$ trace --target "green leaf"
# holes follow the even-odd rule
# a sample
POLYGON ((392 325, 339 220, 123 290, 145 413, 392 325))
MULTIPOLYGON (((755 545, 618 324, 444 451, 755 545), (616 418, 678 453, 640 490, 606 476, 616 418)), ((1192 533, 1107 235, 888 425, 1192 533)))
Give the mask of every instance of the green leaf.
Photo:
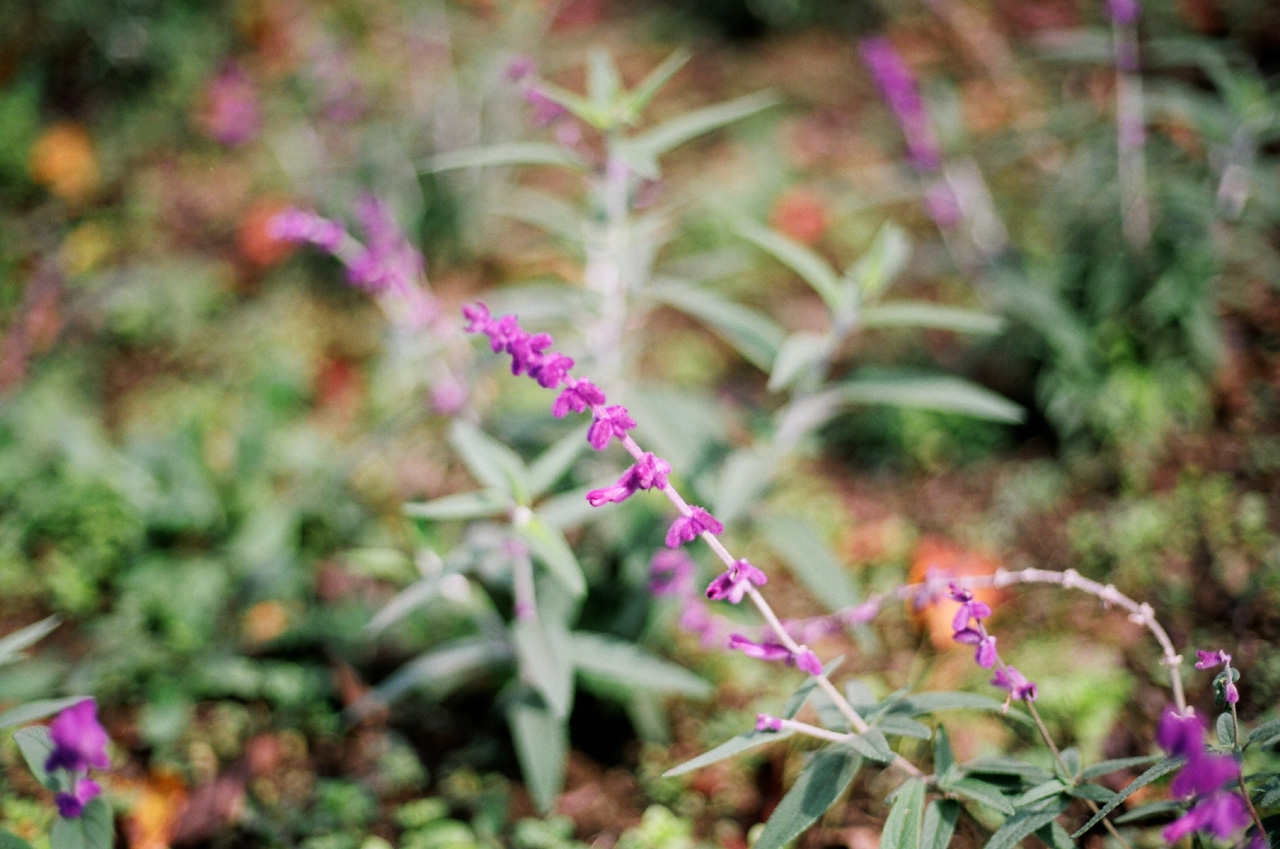
POLYGON ((85 700, 87 696, 73 696, 64 698, 40 700, 30 702, 16 706, 0 714, 0 729, 23 724, 50 716, 66 708, 85 700))
POLYGON ((990 711, 1001 711, 1004 702, 988 696, 961 691, 930 691, 905 696, 899 703, 912 717, 946 710, 967 709, 990 711))
POLYGON ((520 504, 527 503, 529 490, 528 473, 522 461, 514 451, 486 434, 474 425, 462 419, 455 419, 450 428, 449 438, 450 442, 472 474, 482 484, 509 494, 520 504))
POLYGON ((1275 719, 1267 722, 1257 727, 1249 734, 1246 746, 1256 744, 1264 746, 1268 746, 1280 741, 1280 719, 1275 719))
POLYGON ((516 534, 528 544, 532 553, 561 583, 575 598, 585 594, 586 584, 581 568, 572 550, 560 531, 550 526, 536 515, 530 514, 526 520, 515 525, 516 534))
POLYGON ((1020 423, 1026 414, 1020 406, 987 389, 967 380, 952 376, 928 376, 903 374, 899 376, 860 377, 856 375, 838 384, 835 389, 840 399, 849 404, 885 404, 895 406, 920 408, 962 414, 1003 423, 1020 423))
POLYGON ((50 832, 50 849, 111 849, 114 841, 114 825, 111 809, 104 799, 99 797, 87 802, 80 817, 71 819, 59 817, 55 820, 50 832))
POLYGON ((929 726, 911 719, 898 715, 887 713, 874 720, 873 725, 885 734, 927 740, 933 735, 929 726))
POLYGON ((865 329, 892 328, 910 328, 933 329, 975 334, 993 334, 1001 332, 1006 324, 1003 318, 972 310, 937 304, 925 301, 909 301, 903 300, 864 308, 860 316, 860 326, 865 329))
POLYGON ((831 346, 829 335, 812 333, 801 331, 787 337, 774 360, 766 388, 771 392, 777 392, 789 386, 811 372, 814 367, 823 360, 831 346))
POLYGON ((0 849, 32 849, 31 845, 26 841, 7 831, 0 831, 0 849))
POLYGON ((778 804, 753 845, 753 849, 782 849, 822 816, 841 796, 857 774, 862 762, 861 757, 847 747, 836 745, 818 751, 804 768, 791 788, 778 804))
POLYGON ((586 434, 589 426, 585 425, 574 430, 550 446, 529 465, 529 484, 532 497, 536 498, 542 496, 566 473, 581 454, 586 443, 586 434))
POLYGON ((1077 846, 1068 833, 1056 820, 1035 830, 1035 836, 1052 849, 1078 849, 1077 846))
POLYGON ((402 508, 405 514, 414 518, 438 520, 448 520, 469 519, 495 516, 507 511, 510 505, 510 497, 498 489, 489 489, 451 495, 425 502, 413 502, 405 503, 402 508))
POLYGON ((1037 766, 1010 758, 1000 758, 993 757, 977 759, 961 766, 965 772, 976 774, 1017 776, 1032 781, 1043 781, 1053 777, 1052 773, 1037 766))
POLYGON ((641 175, 650 178, 657 176, 657 159, 674 148, 692 139, 753 115, 777 105, 780 101, 773 93, 765 91, 743 96, 732 100, 683 113, 619 143, 619 149, 641 175))
MULTIPOLYGON (((866 759, 884 763, 892 762, 896 755, 889 745, 883 733, 874 727, 870 727, 867 731, 851 735, 840 745, 848 745, 866 759)), ((845 720, 842 725, 848 725, 845 720)))
POLYGON ((1181 758, 1168 757, 1162 760, 1148 769, 1123 789, 1115 793, 1111 800, 1104 804, 1087 823, 1071 835, 1072 839, 1077 839, 1105 817, 1133 793, 1182 765, 1186 761, 1181 758))
POLYGON ((714 690, 709 683, 680 666, 650 654, 633 643, 603 634, 579 631, 568 634, 569 647, 574 666, 580 671, 613 681, 629 689, 640 689, 679 694, 697 698, 708 698, 714 690))
POLYGON ((484 637, 473 637, 455 640, 422 653, 382 681, 366 696, 347 709, 357 719, 366 715, 372 710, 397 698, 409 690, 420 687, 436 698, 442 698, 482 670, 512 658, 512 648, 508 642, 484 637))
POLYGON ((796 515, 776 515, 764 521, 762 530, 767 543, 786 563, 796 578, 832 612, 856 605, 860 599, 846 568, 830 551, 823 541, 821 532, 808 520, 796 515))
POLYGON ((686 49, 680 49, 673 53, 634 87, 624 100, 625 112, 629 123, 635 121, 662 87, 691 58, 692 53, 686 49))
POLYGON ((924 782, 916 778, 910 778, 895 791, 895 799, 884 825, 880 840, 880 849, 921 849, 922 818, 924 813, 925 787, 924 782))
POLYGON ((734 756, 762 745, 787 738, 794 733, 790 728, 779 731, 758 731, 754 729, 738 735, 710 750, 665 772, 662 777, 671 777, 686 773, 734 756))
POLYGON ((652 283, 646 291, 656 299, 703 322, 732 346, 750 363, 763 371, 767 371, 775 360, 786 333, 773 319, 753 309, 728 300, 711 291, 681 282, 663 280, 652 283))
POLYGON ((52 790, 58 789, 57 782, 45 771, 45 764, 55 748, 47 726, 34 726, 20 729, 14 732, 13 737, 31 773, 42 786, 52 790))
POLYGON ((1054 821, 1065 809, 1067 803, 1064 801, 1045 809, 1019 812, 1006 820, 985 845, 985 849, 1011 849, 1032 833, 1054 821))
POLYGON ((589 51, 587 59, 587 99, 600 114, 612 113, 622 91, 622 79, 611 54, 605 49, 597 47, 589 51))
POLYGON ((573 661, 567 634, 553 624, 539 619, 519 619, 511 626, 511 633, 522 677, 538 691, 547 706, 558 719, 567 718, 573 699, 573 661))
POLYGON ((531 797, 537 810, 544 815, 549 812, 563 787, 568 754, 567 730, 565 723, 531 693, 509 702, 506 711, 518 760, 531 797))
POLYGON ((967 776, 959 779, 947 781, 940 785, 943 789, 957 794, 978 802, 1002 813, 1009 815, 1014 814, 1014 807, 996 786, 978 779, 967 776))
MULTIPOLYGON (((793 720, 810 696, 817 688, 817 678, 811 675, 801 684, 785 702, 780 717, 793 720)), ((828 662, 824 667, 824 675, 829 678, 843 661, 845 656, 841 655, 828 662)))
MULTIPOLYGON (((905 267, 910 256, 910 241, 902 228, 890 222, 881 227, 865 254, 846 272, 845 277, 853 283, 866 301, 874 300, 905 267)), ((850 304, 842 302, 841 306, 847 308, 850 304)))
POLYGON ((1113 791, 1105 787, 1096 784, 1088 783, 1068 787, 1067 792, 1072 796, 1078 798, 1087 799, 1096 802, 1107 802, 1111 797, 1113 791))
POLYGON ((1064 782, 1073 783, 1080 775, 1081 762, 1078 750, 1072 746, 1061 751, 1060 756, 1062 764, 1054 763, 1055 771, 1064 782))
POLYGON ((1235 722, 1230 712, 1223 712, 1217 718, 1215 725, 1215 732, 1220 745, 1227 746, 1233 746, 1235 742, 1235 722))
POLYGON ((1138 821, 1174 812, 1179 812, 1186 807, 1186 801, 1175 799, 1167 799, 1138 806, 1113 819, 1113 823, 1120 824, 1138 821))
POLYGON ((422 172, 429 173, 478 167, 542 165, 564 166, 580 170, 588 170, 588 162, 571 150, 555 144, 538 142, 513 142, 446 152, 434 155, 423 163, 422 172))
POLYGON ((943 726, 939 725, 934 740, 934 760, 933 765, 935 775, 941 780, 951 772, 955 766, 954 754, 949 741, 949 736, 943 726))
POLYGON ((960 804, 954 800, 936 800, 929 803, 924 813, 920 845, 921 849, 947 849, 953 836, 960 812, 960 804))
POLYGON ((1025 807, 1033 803, 1062 793, 1070 787, 1060 779, 1054 778, 1027 790, 1011 801, 1015 808, 1025 807))
POLYGON ((1084 780, 1091 780, 1105 775, 1139 766, 1145 766, 1161 759, 1161 755, 1146 756, 1125 758, 1102 761, 1083 770, 1080 777, 1084 780))
POLYGON ((809 248, 789 238, 748 219, 742 218, 733 222, 733 228, 742 237, 766 252, 793 271, 811 286, 833 313, 839 309, 841 298, 838 278, 835 272, 822 257, 809 248))
POLYGON ((9 663, 16 659, 18 654, 38 641, 58 627, 61 622, 61 617, 54 615, 40 620, 16 631, 0 640, 0 664, 9 663))
POLYGON ((722 465, 722 470, 716 485, 713 513, 726 525, 736 520, 761 498, 767 491, 776 471, 778 457, 772 446, 764 445, 732 452, 722 465))

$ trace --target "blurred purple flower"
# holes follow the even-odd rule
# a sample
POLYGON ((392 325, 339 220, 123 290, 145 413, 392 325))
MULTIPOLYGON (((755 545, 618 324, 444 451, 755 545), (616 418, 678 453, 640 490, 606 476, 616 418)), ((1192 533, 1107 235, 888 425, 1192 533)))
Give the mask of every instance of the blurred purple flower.
POLYGON ((300 244, 311 244, 330 254, 335 254, 347 234, 345 228, 338 222, 320 216, 313 212, 296 208, 290 208, 274 216, 269 223, 268 228, 271 236, 278 240, 300 244))
POLYGON ((530 56, 522 54, 513 58, 508 64, 504 72, 505 79, 511 82, 519 82, 535 74, 536 70, 535 60, 530 56))
POLYGON ((554 100, 540 89, 533 85, 528 85, 524 91, 524 99, 533 107, 533 121, 536 126, 547 126, 559 118, 567 114, 567 110, 559 103, 554 100))
POLYGON ((84 771, 90 768, 107 769, 110 763, 105 750, 110 738, 98 721, 96 702, 92 699, 85 699, 63 710, 50 724, 49 733, 54 747, 45 764, 46 770, 64 769, 76 772, 84 771))
POLYGON ((783 727, 782 720, 764 713, 757 713, 755 728, 758 731, 781 731, 783 727))
POLYGON ((85 778, 80 778, 75 781, 73 793, 60 792, 55 795, 55 802, 60 816, 65 819, 73 819, 78 818, 83 814, 84 806, 101 792, 100 785, 91 779, 85 778))
POLYGON ((877 84, 886 102, 897 118, 906 140, 909 158, 916 169, 930 172, 938 170, 941 164, 940 147, 919 93, 916 79, 898 51, 889 39, 881 36, 862 39, 859 46, 863 61, 877 84))
POLYGON ((994 677, 989 681, 992 685, 1008 691, 1012 699, 1031 701, 1035 701, 1037 697, 1037 689, 1035 684, 1029 681, 1013 666, 1007 665, 996 670, 994 677))
POLYGON ((701 533, 706 532, 717 534, 723 532, 723 525, 701 506, 690 506, 690 514, 677 517, 669 528, 665 541, 668 548, 677 548, 682 544, 693 540, 701 533))
POLYGON ((847 625, 858 625, 865 624, 873 620, 879 613, 882 603, 881 598, 870 598, 856 606, 842 612, 841 618, 847 625))
POLYGON ((981 667, 989 669, 993 667, 997 659, 996 638, 976 629, 966 627, 954 633, 952 638, 959 643, 975 646, 975 660, 981 667))
POLYGON ((650 573, 651 577, 649 588, 651 593, 658 596, 673 595, 684 595, 688 593, 695 568, 693 560, 682 550, 662 549, 655 553, 650 563, 650 573))
MULTIPOLYGON (((1207 725, 1195 714, 1182 715, 1169 708, 1163 714, 1156 735, 1157 743, 1172 755, 1186 758, 1186 763, 1170 786, 1170 794, 1178 798, 1194 798, 1198 800, 1185 814, 1166 827, 1163 833, 1164 839, 1171 844, 1192 832, 1211 834, 1224 841, 1251 822, 1245 799, 1227 786, 1240 779, 1240 765, 1233 756, 1209 753, 1204 740, 1207 725)), ((1205 669, 1221 661, 1222 652, 1200 652, 1200 661, 1205 669)))
POLYGON ((744 559, 740 559, 734 562, 734 567, 716 577, 706 589, 705 594, 709 600, 726 600, 733 604, 737 604, 741 602, 750 585, 761 586, 766 585, 768 579, 764 572, 754 566, 744 559))
POLYGON ((790 661, 792 657, 791 651, 784 645, 777 643, 757 643, 737 633, 730 635, 727 647, 731 650, 737 650, 752 658, 767 661, 790 661))
POLYGON ((1107 0, 1106 9, 1113 22, 1118 25, 1131 25, 1137 21, 1141 12, 1141 6, 1139 0, 1107 0))
POLYGON ((1197 803, 1185 814, 1167 826, 1162 833, 1164 840, 1172 845, 1189 833, 1196 832, 1212 834, 1220 840, 1226 840, 1240 829, 1249 826, 1250 816, 1245 800, 1235 792, 1220 791, 1197 803))
POLYGON ((1203 721, 1195 714, 1180 714, 1171 707, 1164 711, 1157 729, 1156 738, 1158 744, 1172 755, 1188 757, 1202 749, 1206 727, 1203 721))
POLYGON ((257 134, 262 124, 257 97, 253 86, 238 65, 230 64, 207 84, 203 97, 200 122, 206 134, 219 143, 233 147, 247 145, 257 134))

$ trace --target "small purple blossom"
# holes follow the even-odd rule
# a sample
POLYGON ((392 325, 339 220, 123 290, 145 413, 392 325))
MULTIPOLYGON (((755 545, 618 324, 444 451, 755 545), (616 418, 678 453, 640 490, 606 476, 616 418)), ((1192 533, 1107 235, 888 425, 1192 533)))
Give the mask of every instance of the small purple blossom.
POLYGON ((619 405, 614 405, 595 410, 595 417, 588 431, 588 443, 597 450, 602 450, 607 446, 610 439, 615 436, 622 438, 627 431, 636 427, 636 423, 628 414, 626 407, 619 405))
POLYGON ((589 408, 602 405, 606 402, 606 395, 585 378, 577 378, 567 377, 563 388, 553 405, 552 411, 555 418, 560 418, 571 412, 582 412, 589 408))
POLYGON ((1157 729, 1156 738, 1158 744, 1172 755, 1183 757, 1189 757, 1203 748, 1203 741, 1206 727, 1203 721, 1193 713, 1182 715, 1170 707, 1164 711, 1157 729))
POLYGON ((952 583, 949 587, 949 596, 955 601, 959 602, 960 606, 955 615, 952 624, 953 630, 958 632, 966 629, 971 618, 979 620, 990 616, 992 612, 990 606, 983 602, 975 600, 972 591, 952 583))
POLYGON ((767 583, 767 575, 744 559, 740 559, 734 562, 733 568, 717 576, 706 589, 706 598, 713 600, 726 600, 733 604, 740 604, 750 585, 762 586, 767 583))
POLYGON ((655 488, 661 489, 667 485, 667 476, 670 472, 670 465, 664 460, 646 452, 639 461, 629 468, 613 486, 589 491, 586 497, 591 506, 597 507, 607 503, 621 503, 637 491, 655 488))
POLYGON ((1207 796, 1221 789, 1226 784, 1235 780, 1239 775, 1239 765, 1232 756, 1211 754, 1202 746, 1193 752, 1185 765, 1170 785, 1170 791, 1173 796, 1181 798, 1189 798, 1193 796, 1207 796))
POLYGON ((278 240, 301 244, 311 244, 330 254, 334 254, 347 235, 345 228, 338 222, 324 218, 313 212, 296 208, 289 208, 275 215, 268 224, 268 229, 271 235, 278 240))
POLYGON ((792 652, 786 646, 779 643, 757 643, 740 634, 735 633, 730 636, 727 647, 731 650, 737 650, 752 658, 767 661, 780 661, 791 662, 792 652))
POLYGON ((550 97, 541 89, 534 85, 529 85, 524 90, 524 99, 533 107, 533 123, 537 126, 544 127, 568 113, 565 107, 550 97))
POLYGON ((1195 668, 1203 670, 1208 669, 1221 664, 1229 664, 1231 660, 1231 655, 1220 649, 1215 651, 1210 651, 1196 650, 1197 660, 1195 664, 1195 668))
POLYGON ((865 624, 871 621, 879 614, 882 604, 882 600, 876 597, 868 599, 854 607, 842 612, 841 617, 842 621, 851 626, 865 624))
POLYGON ((84 771, 89 768, 104 769, 109 768, 109 760, 105 750, 110 738, 98 721, 96 702, 92 699, 85 699, 63 710, 50 724, 49 731, 54 748, 47 760, 45 767, 48 772, 59 768, 77 772, 84 771))
MULTIPOLYGON (((1156 734, 1158 744, 1172 755, 1186 758, 1186 763, 1170 785, 1170 793, 1177 798, 1196 798, 1196 802, 1185 814, 1166 827, 1162 835, 1167 842, 1172 843, 1193 832, 1211 834, 1224 841, 1251 822, 1245 800, 1228 786, 1240 779, 1240 766, 1233 756, 1209 753, 1204 743, 1205 725, 1195 714, 1181 715, 1168 708, 1163 715, 1156 734)), ((1226 661, 1218 659, 1221 653, 1201 652, 1201 662, 1208 661, 1205 668, 1226 661)))
POLYGON ((511 82, 520 82, 536 73, 536 64, 533 58, 524 54, 514 56, 508 64, 504 72, 504 77, 511 82))
POLYGON ((1249 826, 1250 816, 1246 803, 1237 792, 1220 791, 1195 804, 1188 812, 1167 826, 1161 834, 1168 844, 1174 844, 1184 836, 1193 832, 1214 834, 1219 840, 1226 840, 1240 829, 1249 826))
POLYGON ((1037 700, 1037 689, 1035 684, 1029 681, 1014 667, 1009 665, 997 669, 990 683, 994 686, 1008 691, 1011 699, 1024 700, 1029 702, 1037 700))
POLYGON ((101 787, 96 781, 86 778, 81 778, 75 781, 73 793, 60 792, 55 795, 55 802, 60 816, 65 819, 72 819, 79 818, 83 813, 86 804, 101 793, 101 787))
POLYGON ((794 655, 791 661, 798 668, 811 675, 817 676, 823 674, 823 667, 821 661, 814 652, 807 648, 803 647, 794 655))
POLYGON ((723 531, 723 525, 701 506, 690 506, 690 514, 677 517, 670 527, 666 536, 665 543, 668 548, 677 548, 685 542, 691 541, 704 532, 718 534, 723 531))
POLYGON ((755 730, 760 731, 771 731, 776 732, 783 730, 783 721, 779 718, 763 713, 758 713, 756 719, 755 730))
POLYGON ((989 669, 993 667, 997 659, 996 637, 979 630, 967 627, 953 633, 953 639, 958 643, 975 646, 975 661, 983 668, 989 669))
POLYGON ((649 586, 650 592, 656 596, 677 595, 688 595, 695 568, 693 560, 682 550, 662 549, 655 553, 650 563, 650 572, 651 578, 649 586))

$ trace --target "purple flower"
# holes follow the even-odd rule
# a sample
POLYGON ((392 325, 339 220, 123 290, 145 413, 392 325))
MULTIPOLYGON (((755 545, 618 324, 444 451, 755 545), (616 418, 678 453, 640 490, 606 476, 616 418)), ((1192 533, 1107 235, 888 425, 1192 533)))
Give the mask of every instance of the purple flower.
POLYGON ((936 171, 941 165, 941 156, 938 142, 919 93, 915 77, 891 41, 883 37, 874 37, 861 40, 860 49, 863 60, 900 125, 907 143, 908 153, 914 167, 922 171, 936 171))
POLYGON ((533 58, 527 55, 522 54, 515 57, 510 61, 504 73, 504 77, 511 82, 518 82, 536 73, 536 64, 533 58))
POLYGON ((199 121, 207 135, 222 144, 232 147, 239 147, 249 143, 258 133, 261 123, 257 97, 251 82, 237 65, 231 64, 209 82, 204 93, 204 102, 199 121))
POLYGON ((670 471, 670 466, 666 461, 656 457, 651 453, 646 452, 639 461, 629 468, 613 486, 589 491, 586 497, 591 506, 597 507, 609 502, 620 503, 638 490, 645 490, 653 488, 664 488, 667 484, 667 476, 670 471))
POLYGON ((46 762, 46 772, 61 768, 75 772, 85 771, 89 768, 107 769, 110 764, 105 750, 110 739, 98 721, 96 703, 93 699, 85 699, 63 710, 50 724, 49 732, 54 747, 46 762))
POLYGON ((477 302, 463 306, 462 311, 464 316, 469 322, 465 329, 468 333, 488 333, 488 329, 492 323, 491 315, 486 305, 482 302, 477 302))
POLYGON ((85 805, 100 793, 101 789, 97 782, 87 778, 79 778, 74 785, 73 793, 60 792, 55 795, 55 803, 62 818, 67 819, 79 818, 83 812, 85 805))
POLYGON ((969 590, 952 583, 949 587, 949 596, 954 600, 961 603, 953 619, 952 627, 954 631, 959 632, 967 629, 970 619, 980 620, 991 615, 992 610, 986 603, 975 600, 973 593, 969 590))
POLYGON ((691 558, 682 550, 661 549, 651 558, 650 569, 651 579, 649 587, 651 593, 658 596, 686 594, 694 572, 695 565, 691 558))
POLYGON ((582 412, 591 407, 603 405, 606 400, 605 394, 585 378, 574 378, 570 377, 566 379, 565 386, 553 404, 552 413, 557 418, 561 418, 569 412, 582 412))
POLYGON ((690 506, 690 514, 678 516, 669 529, 665 541, 668 548, 677 548, 682 544, 693 540, 701 533, 706 532, 717 534, 723 531, 723 525, 704 509, 698 506, 690 506))
POLYGON ((755 728, 758 731, 781 731, 783 727, 783 723, 781 719, 762 713, 757 713, 755 728))
POLYGON ((997 660, 996 637, 973 628, 966 627, 953 633, 953 639, 960 644, 975 645, 975 660, 983 668, 992 668, 997 660))
POLYGON ((802 647, 800 651, 793 656, 790 662, 793 662, 796 667, 811 675, 817 676, 823 674, 823 667, 821 662, 815 653, 807 648, 802 647))
POLYGON ((529 375, 535 378, 539 384, 544 388, 552 389, 557 388, 563 383, 574 364, 574 360, 558 353, 553 352, 540 358, 529 370, 529 375))
POLYGON ((1195 714, 1181 715, 1171 707, 1165 710, 1158 727, 1156 737, 1157 743, 1170 754, 1188 758, 1202 749, 1206 727, 1203 721, 1195 714))
POLYGON ((1106 6, 1108 14, 1116 25, 1129 25, 1136 22, 1141 12, 1141 7, 1138 0, 1107 0, 1106 6))
POLYGON ((778 643, 756 643, 737 633, 730 635, 727 647, 732 650, 739 650, 749 657, 756 659, 768 661, 791 661, 792 653, 786 646, 778 643))
POLYGON ((997 669, 994 676, 990 681, 992 685, 1008 691, 1012 699, 1035 701, 1037 697, 1037 689, 1035 684, 1027 680, 1015 667, 1007 665, 1005 667, 997 669))
POLYGON ((858 625, 865 624, 873 620, 879 613, 882 603, 880 598, 871 598, 856 606, 843 612, 840 617, 847 625, 858 625))
POLYGON ((1245 802, 1237 792, 1220 791, 1195 804, 1188 812, 1165 828, 1162 835, 1167 843, 1172 844, 1191 832, 1209 833, 1224 841, 1240 829, 1249 825, 1250 815, 1245 802))
POLYGON ((312 244, 329 254, 333 254, 346 236, 346 230, 340 223, 322 217, 313 212, 295 208, 290 208, 274 216, 268 224, 269 233, 278 240, 301 244, 306 243, 312 244))
POLYGON ((1170 793, 1176 797, 1183 798, 1209 795, 1221 789, 1226 784, 1237 779, 1240 773, 1238 764, 1232 756, 1210 754, 1202 745, 1188 757, 1188 761, 1170 785, 1170 793))
POLYGON ((1220 664, 1228 664, 1231 660, 1231 655, 1220 649, 1215 651, 1210 651, 1196 650, 1197 660, 1195 664, 1196 668, 1201 670, 1208 669, 1220 664))
POLYGON ((530 85, 524 89, 524 99, 533 107, 533 122, 536 126, 545 127, 557 119, 565 115, 567 111, 564 106, 557 102, 536 86, 530 85))
POLYGON ((744 559, 740 559, 734 562, 733 568, 717 576, 706 589, 706 598, 713 600, 727 600, 734 605, 740 603, 750 585, 761 586, 767 584, 767 575, 744 559))
POLYGON ((543 333, 535 334, 529 334, 522 331, 504 337, 504 346, 512 358, 511 370, 513 375, 532 374, 532 370, 540 366, 543 358, 543 352, 553 344, 553 338, 548 334, 543 333))
POLYGON ((588 443, 597 450, 603 450, 613 436, 623 437, 627 431, 636 427, 635 421, 629 416, 626 408, 619 405, 613 405, 596 410, 593 422, 588 431, 588 443))

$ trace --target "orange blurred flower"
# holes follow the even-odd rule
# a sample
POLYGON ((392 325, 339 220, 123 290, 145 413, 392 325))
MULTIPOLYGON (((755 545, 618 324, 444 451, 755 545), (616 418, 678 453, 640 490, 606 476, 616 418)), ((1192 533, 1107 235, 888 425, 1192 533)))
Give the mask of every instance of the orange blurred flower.
POLYGON ((82 200, 98 185, 99 171, 90 137, 82 125, 74 122, 59 122, 49 126, 38 136, 31 149, 28 163, 31 176, 35 182, 47 186, 53 194, 70 201, 82 200))

